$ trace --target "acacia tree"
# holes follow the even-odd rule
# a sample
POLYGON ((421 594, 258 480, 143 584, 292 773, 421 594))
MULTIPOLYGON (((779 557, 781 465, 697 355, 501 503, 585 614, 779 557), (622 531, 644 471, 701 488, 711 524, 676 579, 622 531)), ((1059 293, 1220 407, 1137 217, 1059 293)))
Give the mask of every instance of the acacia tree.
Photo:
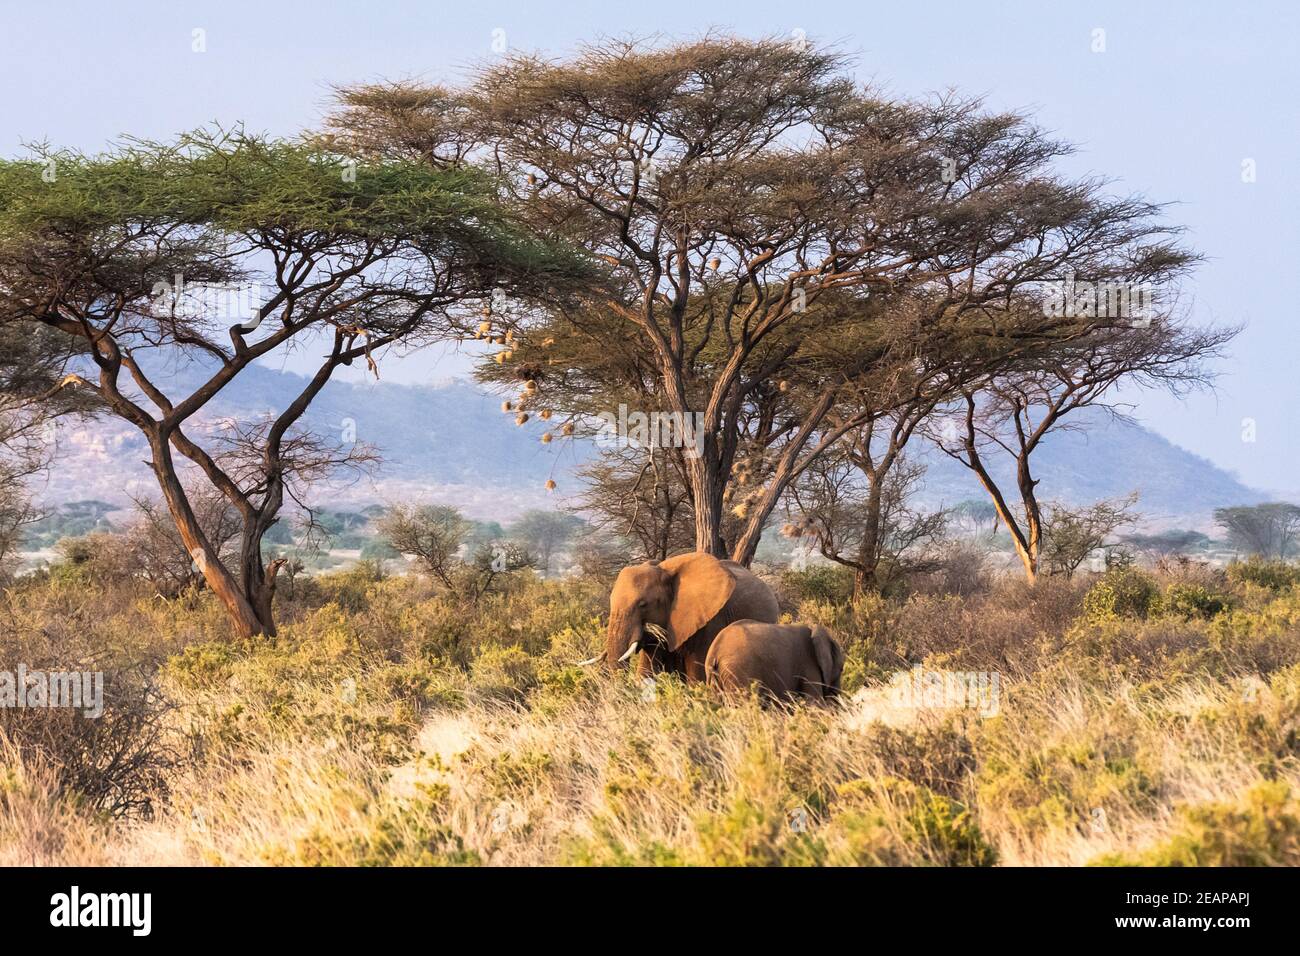
MULTIPOLYGON (((419 158, 434 165, 487 162, 500 172, 507 200, 540 232, 564 238, 606 266, 608 279, 587 289, 581 308, 502 319, 516 336, 497 357, 506 370, 545 395, 560 374, 581 379, 593 354, 603 373, 623 369, 622 394, 648 396, 644 410, 701 415, 702 448, 679 459, 691 497, 696 549, 749 562, 768 519, 791 481, 856 423, 851 416, 832 418, 857 380, 895 352, 872 349, 872 335, 845 335, 843 330, 889 324, 889 299, 910 289, 926 289, 931 309, 925 320, 955 337, 1069 336, 1098 323, 1095 317, 1048 316, 1018 308, 1037 282, 1072 271, 1098 279, 1163 280, 1188 264, 1150 202, 1105 197, 1100 181, 1068 182, 1052 175, 1051 161, 1070 150, 1015 114, 988 114, 978 102, 947 97, 923 102, 895 102, 853 84, 842 57, 804 43, 712 37, 659 48, 619 41, 597 44, 562 64, 520 55, 491 65, 463 92, 401 84, 345 90, 331 132, 352 148, 419 158), (749 474, 763 483, 747 488, 738 530, 726 540, 727 490, 748 456, 749 474), (811 373, 805 348, 836 338, 859 345, 811 373), (802 365, 801 388, 772 396, 777 384, 802 365), (1011 318, 1032 316, 1031 324, 1009 328, 1011 318), (531 350, 554 339, 548 356, 531 350)), ((587 404, 597 392, 581 381, 574 390, 587 404)))
POLYGON ((1274 502, 1250 506, 1239 506, 1216 509, 1214 515, 1216 523, 1225 530, 1232 545, 1253 554, 1285 559, 1293 548, 1295 540, 1300 531, 1300 507, 1286 502, 1274 502))
POLYGON ((400 504, 390 507, 377 526, 380 534, 400 553, 412 556, 424 571, 448 589, 456 585, 453 578, 458 559, 458 555, 473 525, 455 507, 438 505, 405 506, 400 504))
POLYGON ((1069 426, 1068 416, 1082 408, 1094 407, 1120 414, 1114 394, 1118 386, 1162 387, 1178 395, 1209 382, 1212 376, 1206 361, 1218 356, 1236 329, 1192 329, 1165 315, 1140 324, 1099 330, 1085 338, 1052 347, 1026 359, 1019 368, 963 388, 948 413, 928 431, 942 451, 972 470, 989 496, 1007 531, 1030 584, 1038 577, 1046 527, 1031 458, 1054 430, 1069 426), (1002 476, 1004 463, 1012 467, 1011 483, 1002 476))
MULTIPOLYGON (((888 322, 890 310, 874 301, 913 287, 932 291, 930 323, 990 335, 1028 285, 1070 269, 1096 276, 1161 278, 1187 261, 1155 221, 1156 207, 1138 200, 1103 198, 1098 182, 1069 183, 1050 176, 1049 161, 1069 150, 1017 115, 989 115, 975 102, 948 98, 918 103, 891 101, 853 85, 842 57, 801 43, 711 38, 657 49, 634 43, 607 42, 561 64, 521 55, 485 69, 458 108, 454 97, 438 96, 432 114, 491 145, 484 153, 511 186, 509 197, 537 229, 563 237, 607 265, 611 280, 590 289, 585 310, 550 315, 603 342, 621 338, 640 353, 629 386, 655 396, 651 408, 702 416, 702 453, 681 460, 692 499, 696 548, 748 563, 785 488, 853 422, 824 427, 847 386, 883 359, 869 346, 802 380, 808 391, 787 395, 780 418, 763 417, 757 400, 803 358, 803 347, 837 335, 844 324, 888 322), (753 436, 745 431, 755 421, 779 425, 761 436, 763 489, 751 498, 734 541, 723 535, 727 487, 753 436)), ((1061 334, 1088 322, 1038 316, 1036 334, 1061 334)), ((340 126, 375 111, 354 98, 340 126)), ((454 156, 457 148, 424 146, 420 155, 454 156)), ((389 110, 384 120, 410 131, 402 113, 389 110)), ((574 368, 566 356, 551 356, 560 368, 574 368)))
MULTIPOLYGON (((1185 260, 1167 244, 1149 203, 1101 199, 1096 183, 1071 184, 1051 178, 1046 163, 1068 150, 1016 115, 987 115, 972 101, 893 102, 853 86, 840 56, 802 44, 710 38, 657 50, 618 41, 595 47, 562 65, 522 56, 484 70, 468 102, 493 143, 493 157, 516 185, 515 197, 539 226, 561 234, 610 266, 614 284, 600 288, 592 304, 621 323, 650 360, 654 392, 671 412, 702 414, 703 453, 685 459, 696 527, 696 548, 749 562, 765 524, 789 483, 852 422, 823 427, 843 398, 843 387, 883 358, 868 346, 804 382, 817 385, 787 402, 788 425, 767 448, 763 491, 750 500, 738 539, 728 544, 722 534, 726 487, 742 450, 747 403, 799 359, 802 345, 835 335, 837 323, 887 321, 890 311, 871 300, 911 287, 934 290, 932 322, 991 327, 1026 285, 1069 268, 1092 275, 1163 274, 1185 260)), ((1058 330, 1076 323, 1037 322, 1058 330)))
POLYGON ((507 529, 510 539, 517 542, 536 557, 540 570, 548 573, 554 554, 572 540, 584 526, 584 521, 572 514, 553 511, 531 510, 526 512, 507 529))
POLYGON ((864 473, 853 449, 862 439, 836 448, 813 464, 789 492, 790 503, 797 511, 783 530, 789 537, 809 539, 823 556, 854 571, 854 600, 870 590, 880 590, 900 574, 934 569, 931 551, 945 533, 948 515, 943 511, 918 511, 912 500, 926 469, 921 465, 897 456, 887 469, 864 473))
POLYGON ((1046 565, 1050 573, 1071 577, 1091 554, 1104 547, 1108 566, 1114 558, 1116 542, 1107 543, 1116 530, 1133 522, 1131 510, 1137 501, 1137 494, 1112 501, 1099 501, 1085 507, 1073 508, 1058 503, 1048 507, 1044 527, 1041 561, 1046 565))
POLYGON ((261 543, 287 501, 302 502, 303 483, 369 454, 351 445, 335 445, 301 430, 301 417, 338 367, 374 358, 391 343, 420 344, 443 333, 445 310, 494 286, 510 290, 552 284, 567 262, 520 236, 493 202, 493 189, 472 171, 442 171, 411 161, 350 162, 309 145, 231 134, 198 133, 168 145, 133 142, 98 157, 59 152, 37 161, 0 163, 0 323, 9 328, 53 330, 89 353, 85 368, 64 380, 103 410, 136 426, 149 442, 150 464, 181 539, 241 635, 275 634, 272 604, 277 564, 265 566, 261 543), (198 415, 251 364, 294 345, 325 353, 314 374, 290 404, 262 421, 206 430, 198 415), (178 456, 227 499, 242 521, 237 560, 229 568, 201 525, 180 478, 178 456), (178 361, 197 362, 204 382, 189 394, 171 394, 165 374, 178 361), (260 301, 250 314, 226 307, 232 290, 251 290, 260 301))

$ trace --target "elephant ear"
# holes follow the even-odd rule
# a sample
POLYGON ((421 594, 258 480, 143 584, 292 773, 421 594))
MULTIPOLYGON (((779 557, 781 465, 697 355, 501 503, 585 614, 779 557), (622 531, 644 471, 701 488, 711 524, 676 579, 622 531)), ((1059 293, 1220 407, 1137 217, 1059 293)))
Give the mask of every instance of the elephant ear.
POLYGON ((675 591, 669 621, 669 645, 671 650, 676 651, 721 611, 736 588, 736 579, 717 557, 696 551, 661 561, 660 567, 675 579, 675 591))
POLYGON ((821 672, 824 691, 833 691, 838 687, 842 674, 844 659, 844 651, 823 626, 817 626, 812 629, 811 636, 817 662, 821 672))

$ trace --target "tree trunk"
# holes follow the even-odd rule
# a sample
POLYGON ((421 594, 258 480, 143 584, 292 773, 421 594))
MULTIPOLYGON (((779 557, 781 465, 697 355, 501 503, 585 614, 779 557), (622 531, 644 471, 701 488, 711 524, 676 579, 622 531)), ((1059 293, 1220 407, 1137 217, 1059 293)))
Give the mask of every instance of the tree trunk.
POLYGON ((274 576, 268 574, 262 562, 261 549, 262 532, 260 520, 251 527, 246 529, 241 548, 241 577, 244 593, 259 622, 260 633, 273 638, 277 632, 273 615, 274 576))
POLYGON ((853 597, 855 601, 860 598, 869 590, 877 590, 879 585, 877 575, 879 560, 880 516, 882 505, 882 480, 869 476, 870 486, 866 503, 866 511, 862 538, 855 572, 853 597))
POLYGON ((1038 558, 1036 548, 1026 549, 1018 541, 1014 541, 1017 554, 1023 566, 1027 582, 1031 585, 1035 585, 1038 575, 1038 558))
POLYGON ((705 434, 703 453, 698 457, 687 457, 687 475, 692 494, 695 524, 695 550, 722 558, 727 556, 721 526, 723 503, 723 482, 718 465, 715 436, 705 434))
POLYGON ((186 548, 192 556, 208 586, 226 609, 240 638, 248 638, 264 633, 264 625, 239 584, 221 562, 216 550, 207 539, 191 507, 174 469, 169 446, 165 440, 153 439, 151 443, 154 460, 154 470, 170 512, 186 548))
POLYGON ((758 513, 750 515, 751 520, 747 521, 745 529, 738 540, 730 556, 732 560, 748 568, 752 562, 761 539, 761 533, 774 506, 767 507, 763 498, 756 506, 758 513))
POLYGON ((1029 456, 1027 450, 1020 455, 1017 470, 1017 481, 1026 518, 1026 533, 1024 543, 1017 541, 1017 550, 1025 569, 1027 580, 1031 585, 1035 584, 1038 574, 1042 532, 1042 517, 1040 508, 1036 498, 1036 482, 1029 469, 1029 456))

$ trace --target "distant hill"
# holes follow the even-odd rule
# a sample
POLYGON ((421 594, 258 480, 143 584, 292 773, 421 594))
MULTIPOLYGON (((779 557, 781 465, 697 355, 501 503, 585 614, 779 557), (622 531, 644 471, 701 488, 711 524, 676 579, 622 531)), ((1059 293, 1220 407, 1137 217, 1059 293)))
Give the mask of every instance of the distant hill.
MULTIPOLYGON (((590 453, 583 443, 557 442, 543 446, 536 422, 520 429, 500 408, 500 400, 470 382, 457 380, 438 386, 330 382, 309 410, 304 422, 314 430, 375 445, 386 459, 373 478, 320 489, 321 500, 333 504, 361 505, 381 501, 418 499, 452 503, 481 520, 509 520, 528 508, 552 507, 575 490, 574 468, 590 453), (543 484, 552 476, 559 486, 555 495, 547 494, 543 484)), ((1139 491, 1139 510, 1155 525, 1208 527, 1214 507, 1263 501, 1265 496, 1210 462, 1176 446, 1147 428, 1092 411, 1071 418, 1080 427, 1051 435, 1034 458, 1043 499, 1082 503, 1139 491)), ((122 504, 133 494, 155 495, 156 488, 144 463, 148 451, 138 433, 113 419, 88 428, 61 426, 58 439, 60 457, 39 497, 50 503, 95 499, 122 504)), ((193 429, 214 428, 225 418, 247 421, 284 407, 306 382, 299 375, 256 366, 242 373, 234 391, 220 395, 194 422, 193 429)), ((950 504, 984 495, 967 469, 921 442, 917 451, 929 467, 924 495, 930 502, 950 504)), ((201 381, 201 369, 193 365, 170 377, 184 389, 201 381)))
MULTIPOLYGON (((1149 525, 1211 528, 1213 509, 1227 505, 1259 503, 1268 498, 1263 492, 1245 486, 1233 474, 1174 444, 1148 428, 1097 409, 1082 409, 1069 416, 1071 427, 1049 434, 1032 458, 1033 475, 1040 480, 1039 493, 1041 500, 1083 504, 1136 492, 1140 495, 1136 509, 1149 525)), ((927 444, 919 457, 927 464, 925 498, 950 505, 965 498, 983 498, 983 492, 967 468, 927 444)), ((996 476, 1005 482, 1004 491, 1014 494, 1011 468, 1003 467, 996 476)))

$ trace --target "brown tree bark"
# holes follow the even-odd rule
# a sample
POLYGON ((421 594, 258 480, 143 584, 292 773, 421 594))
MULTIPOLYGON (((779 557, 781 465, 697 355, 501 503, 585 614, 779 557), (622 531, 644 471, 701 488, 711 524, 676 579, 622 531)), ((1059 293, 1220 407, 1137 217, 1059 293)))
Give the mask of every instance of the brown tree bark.
POLYGON ((228 571, 201 528, 176 473, 169 446, 156 437, 151 443, 153 455, 153 468, 169 510, 184 543, 209 588, 226 609, 238 635, 242 638, 254 637, 265 632, 265 624, 238 581, 228 571))

